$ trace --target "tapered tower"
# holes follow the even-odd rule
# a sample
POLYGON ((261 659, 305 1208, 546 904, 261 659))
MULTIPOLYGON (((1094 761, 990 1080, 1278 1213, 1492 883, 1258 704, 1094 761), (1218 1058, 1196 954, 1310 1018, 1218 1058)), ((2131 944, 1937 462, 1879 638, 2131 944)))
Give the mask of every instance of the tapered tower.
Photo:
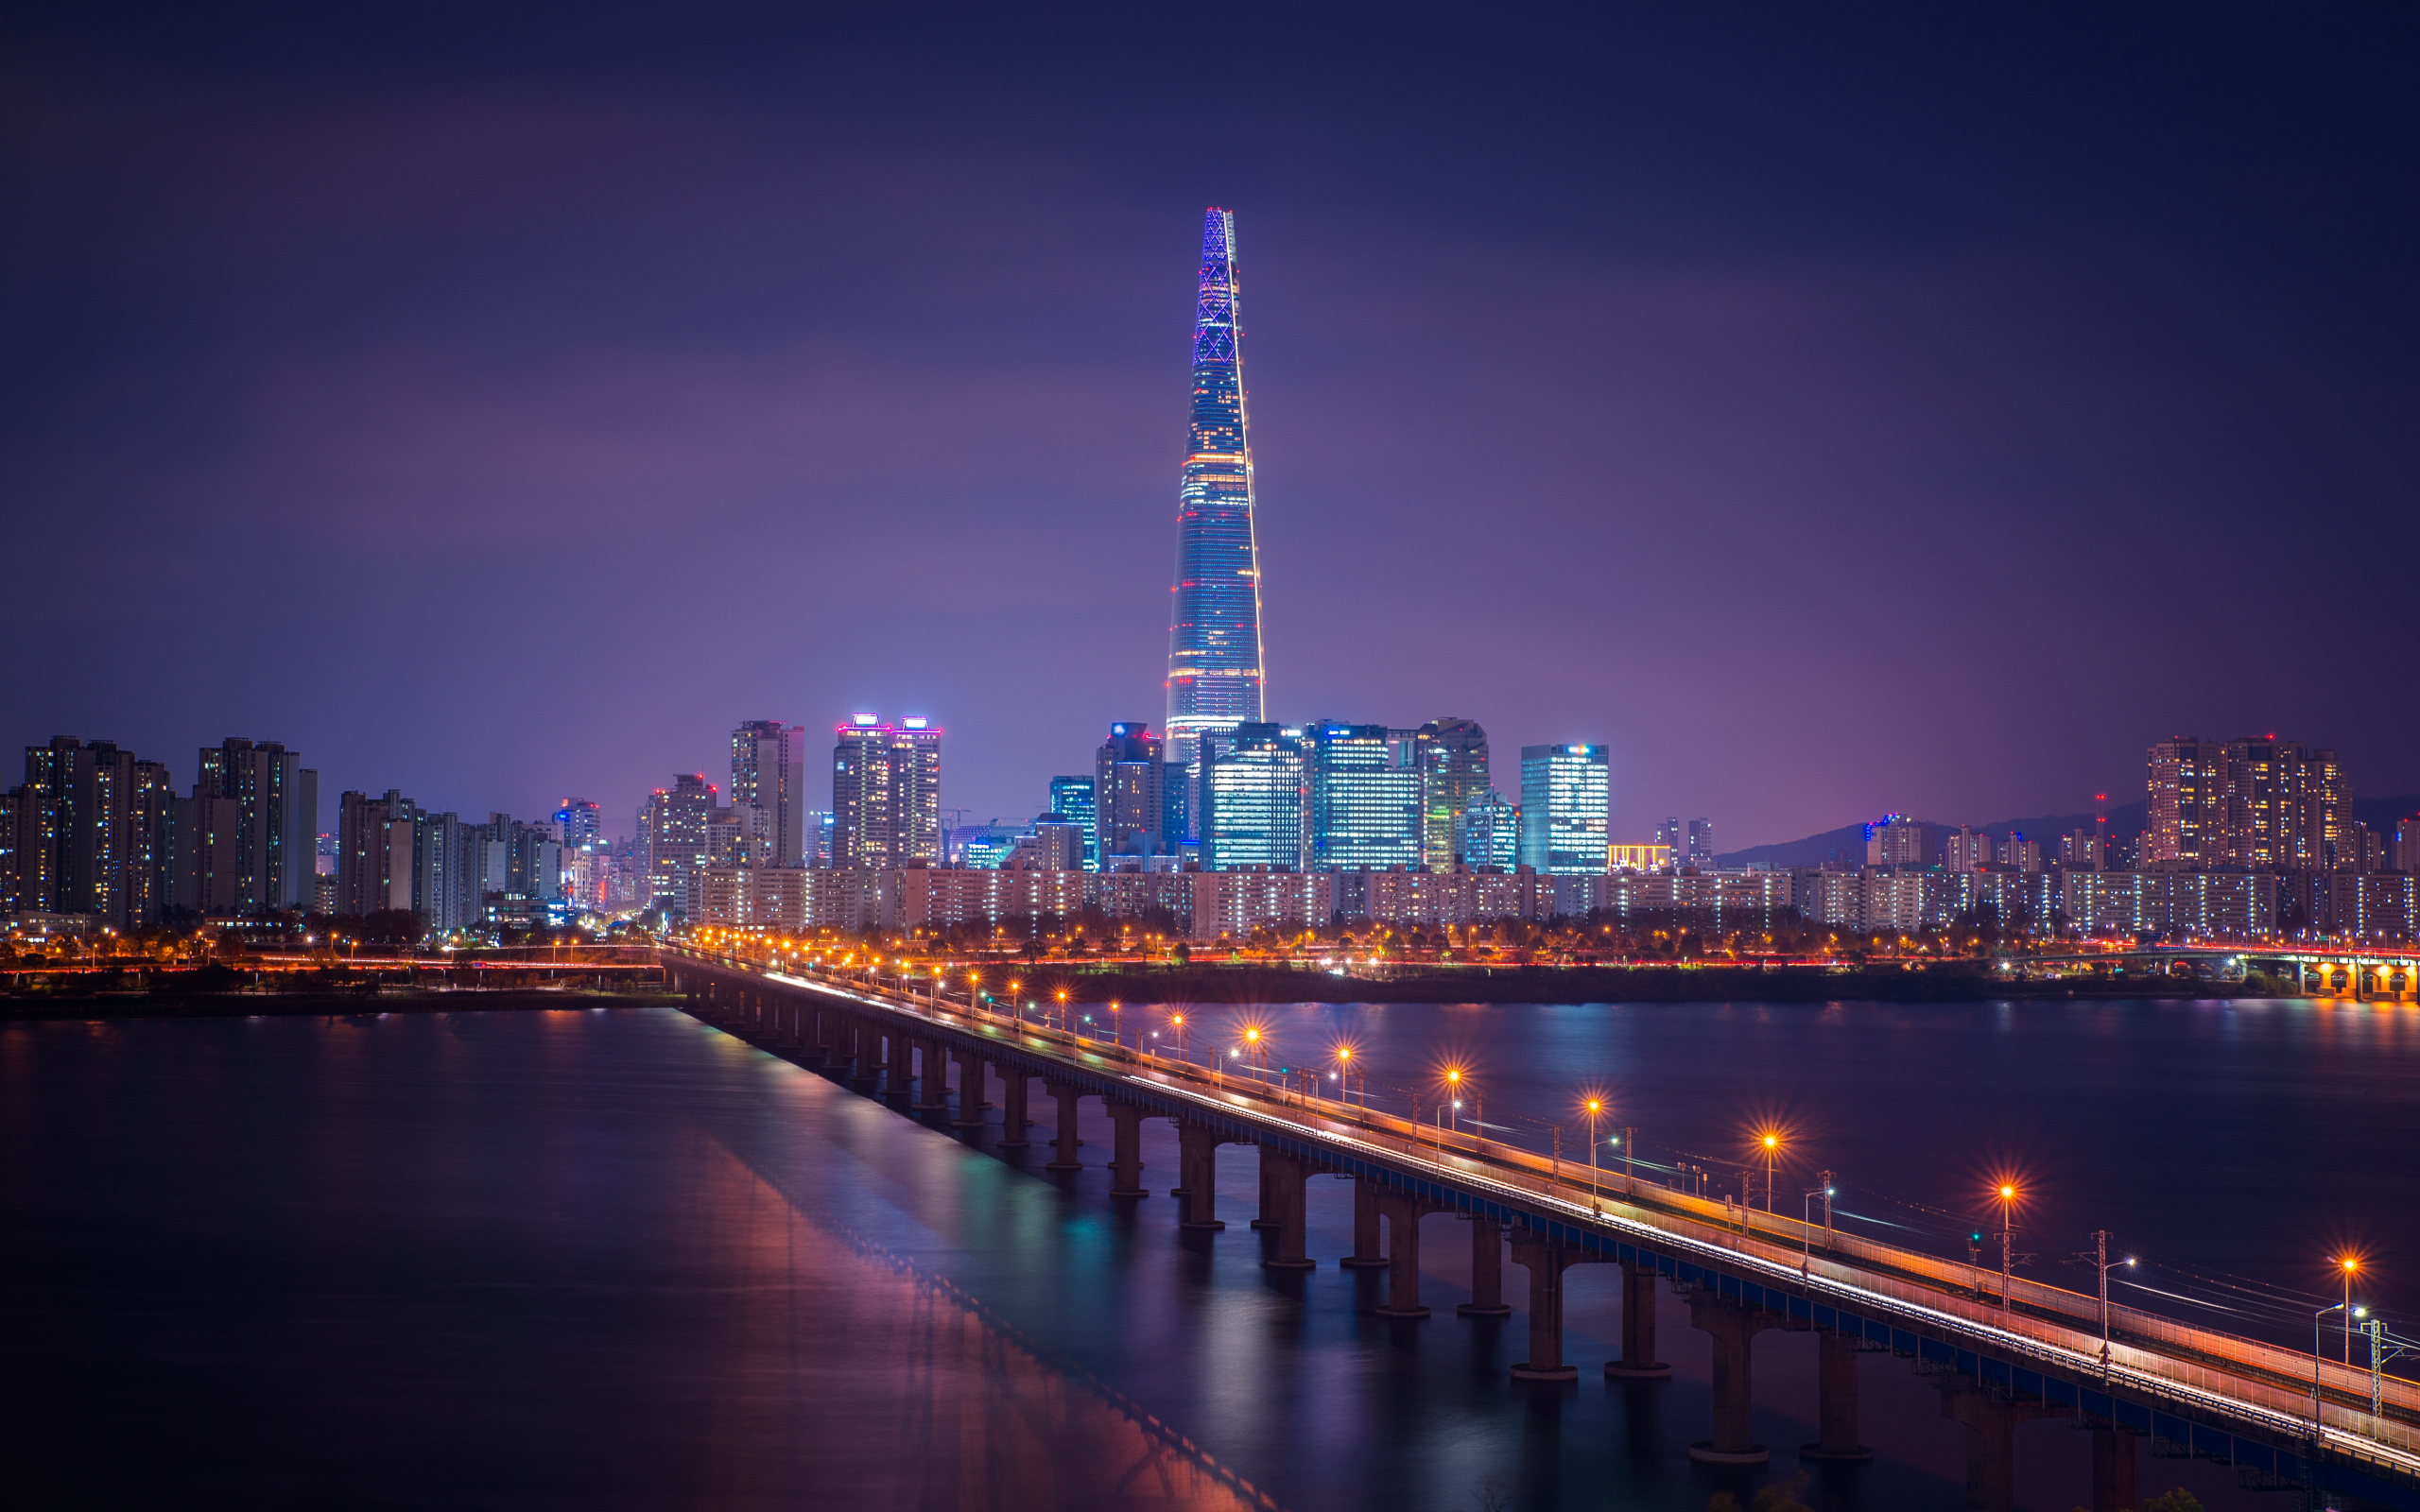
POLYGON ((1253 477, 1239 347, 1233 215, 1213 207, 1206 215, 1194 348, 1194 378, 1189 446, 1182 475, 1177 560, 1172 597, 1166 737, 1168 761, 1190 762, 1201 734, 1263 720, 1263 664, 1253 477))

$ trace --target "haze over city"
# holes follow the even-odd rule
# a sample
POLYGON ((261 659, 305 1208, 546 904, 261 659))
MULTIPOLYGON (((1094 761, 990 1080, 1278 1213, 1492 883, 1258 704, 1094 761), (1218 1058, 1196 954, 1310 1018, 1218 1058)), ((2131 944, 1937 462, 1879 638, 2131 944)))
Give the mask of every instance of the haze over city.
POLYGON ((1532 29, 1242 11, 1218 61, 1188 57, 1191 22, 1167 16, 759 18, 695 27, 629 14, 492 16, 436 9, 39 20, 8 44, 10 319, 9 498, 19 560, 109 564, 20 576, 0 620, 28 666, 0 722, 0 747, 72 733, 171 752, 243 732, 307 751, 328 788, 404 786, 433 806, 538 812, 582 794, 627 832, 635 798, 678 770, 717 772, 735 721, 926 713, 949 729, 945 803, 974 816, 1031 814, 1050 772, 1080 769, 1109 720, 1159 715, 1199 213, 1215 202, 1239 215, 1271 718, 1479 719, 1500 747, 1582 738, 1609 744, 1614 833, 1638 839, 1666 813, 1714 815, 1727 847, 1789 839, 1891 810, 1975 824, 2131 795, 2149 741, 2275 731, 2347 751, 2365 794, 2420 791, 2420 710, 2391 696, 2413 560, 2411 196, 2339 191, 2409 177, 2409 102, 2358 26, 2215 16, 2189 32, 2103 17, 2087 45, 2036 18, 1593 19, 1532 29))

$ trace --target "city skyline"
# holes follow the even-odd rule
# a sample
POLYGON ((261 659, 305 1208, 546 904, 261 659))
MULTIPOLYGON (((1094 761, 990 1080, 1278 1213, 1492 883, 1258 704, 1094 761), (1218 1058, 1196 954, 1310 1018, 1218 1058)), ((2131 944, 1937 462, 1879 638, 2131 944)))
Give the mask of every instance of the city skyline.
POLYGON ((420 129, 461 101, 452 57, 332 16, 257 47, 164 32, 141 54, 68 24, 17 33, 0 64, 41 129, 11 139, 30 233, 6 249, 22 338, 9 505, 27 561, 69 559, 88 521, 111 521, 120 594, 96 616, 77 575, 27 575, 0 616, 29 665, 111 665, 112 676, 28 679, 0 722, 0 749, 71 732, 150 751, 272 728, 326 765, 465 813, 644 791, 671 770, 719 770, 721 733, 742 715, 814 727, 855 708, 922 709, 953 728, 953 806, 1029 812, 1034 775, 1080 771, 1099 728, 1151 709, 1167 667, 1168 481, 1185 455, 1178 324, 1200 301, 1192 217, 1216 203, 1250 226, 1258 548, 1279 565, 1263 613, 1282 673, 1268 716, 1412 723, 1449 709, 1481 721, 1503 750, 1577 738, 1607 744, 1615 832, 1637 838, 1668 813, 1716 815, 1727 847, 1788 839, 1893 808, 1948 817, 2079 812, 2159 734, 2276 728, 2364 758, 2369 792, 2420 792, 2420 712, 2375 696, 2409 596, 2363 573, 2420 551, 2404 496, 2414 300, 2393 256, 2409 198, 2314 196, 2304 182, 2399 181, 2393 88, 2342 81, 2343 39, 2250 27, 2179 52, 2148 21, 2117 24, 2123 72, 1979 19, 1921 36, 1805 18, 1745 39, 1685 19, 1635 35, 1582 28, 1543 74, 1479 68, 1484 96, 1440 115, 1415 102, 1467 71, 1406 41, 1316 20, 1256 51, 1219 112, 1132 88, 1185 40, 1150 18, 1053 41, 975 26, 936 60, 925 37, 803 29, 702 97, 683 61, 609 24, 576 56, 493 62, 456 134, 420 129), (2331 584, 2308 610, 2325 633, 2232 636, 2207 656, 2169 632, 2212 614, 2211 585, 2331 584), (731 604, 735 563, 794 563, 807 584, 784 633, 701 644, 681 607, 731 604), (194 677, 159 650, 218 620, 231 582, 274 585, 267 649, 194 677), (612 670, 612 692, 532 715, 529 658, 612 670), (458 556, 463 588, 432 616, 422 572, 355 570, 393 550, 458 556), (884 158, 826 129, 850 118, 920 133, 884 158), (1105 90, 1125 128, 1104 146, 1071 102, 1105 90), (542 593, 470 589, 507 563, 541 566, 542 593), (782 59, 844 55, 852 68, 800 90, 782 59), (1385 66, 1335 80, 1312 63, 1331 50, 1385 66), (1861 114, 1811 78, 1874 82, 1861 114), (1964 78, 1959 99, 1896 88, 1913 77, 1964 78), (1807 753, 1772 783, 1769 752, 1784 737, 1807 753), (1011 77, 1024 135, 995 131, 1011 77), (292 145, 318 141, 348 165, 333 175, 292 145))

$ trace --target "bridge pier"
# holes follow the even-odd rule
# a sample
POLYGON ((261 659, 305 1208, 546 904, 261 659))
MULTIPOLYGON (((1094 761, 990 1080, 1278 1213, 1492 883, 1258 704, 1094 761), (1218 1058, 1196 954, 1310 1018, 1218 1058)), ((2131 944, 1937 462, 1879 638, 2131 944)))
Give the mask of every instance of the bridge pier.
POLYGON ((1874 1451, 1858 1443, 1857 1361, 1859 1353, 1856 1339, 1833 1331, 1819 1333, 1819 1437, 1816 1443, 1802 1446, 1799 1453, 1801 1460, 1838 1461, 1866 1461, 1874 1458, 1874 1451))
POLYGON ((1354 1252, 1338 1263, 1343 1267, 1375 1269, 1387 1265, 1380 1241, 1380 1219, 1377 1185, 1365 1177, 1357 1176, 1354 1179, 1354 1252))
POLYGON ((1605 1363, 1603 1374, 1612 1379, 1647 1380, 1669 1379, 1672 1366, 1656 1359, 1656 1270, 1644 1265, 1624 1265, 1623 1272, 1622 1354, 1618 1360, 1605 1363))
POLYGON ((1512 1260, 1529 1272, 1530 1351, 1526 1361, 1511 1366, 1509 1373, 1516 1380, 1538 1382, 1564 1382, 1577 1380, 1577 1367, 1564 1364, 1562 1357, 1564 1271, 1580 1261, 1580 1251, 1533 1231, 1520 1230, 1512 1241, 1512 1260))
POLYGON ((1055 1102, 1057 1110, 1057 1128, 1053 1158, 1045 1168, 1054 1171, 1075 1171, 1082 1168, 1077 1152, 1079 1148, 1077 1111, 1080 1092, 1073 1085, 1046 1079, 1046 1090, 1055 1102))
POLYGON ((988 1106, 982 1060, 972 1050, 957 1050, 952 1055, 959 1068, 959 1096, 956 1113, 950 1122, 952 1128, 979 1128, 984 1124, 983 1109, 988 1106))
POLYGON ((1474 1211, 1470 1222, 1472 1245, 1471 1265, 1472 1299, 1457 1306, 1458 1314, 1467 1316, 1505 1316, 1512 1311, 1502 1299, 1503 1237, 1497 1220, 1474 1211))
POLYGON ((907 1040, 911 1051, 921 1050, 921 1074, 917 1080, 917 1098, 911 1105, 912 1110, 922 1113, 941 1111, 946 1109, 947 1081, 944 1054, 939 1041, 928 1036, 911 1035, 907 1040))
POLYGON ((1737 1465, 1767 1463, 1771 1453, 1765 1446, 1752 1442, 1751 1340, 1754 1334, 1774 1325, 1765 1315, 1701 1297, 1690 1302, 1691 1326, 1709 1334, 1712 1345, 1713 1437, 1690 1445, 1690 1459, 1703 1463, 1737 1465))
POLYGON ((1381 1190, 1377 1199, 1378 1210, 1388 1222, 1389 1292, 1387 1301, 1374 1310, 1378 1315, 1398 1319, 1426 1318, 1430 1310, 1419 1301, 1419 1221, 1426 1213, 1442 1210, 1432 1203, 1394 1190, 1381 1190))
POLYGON ((860 1091, 871 1091, 876 1084, 879 1072, 880 1032, 878 1024, 862 1019, 851 1022, 852 1071, 848 1081, 852 1089, 860 1091))
POLYGON ((898 1097, 906 1093, 908 1062, 903 1035, 894 1025, 889 1033, 880 1037, 881 1063, 879 1068, 883 1077, 883 1094, 886 1099, 898 1097))
POLYGON ((1309 1173, 1308 1160, 1264 1147, 1260 1153, 1265 1211, 1272 1211, 1272 1226, 1277 1230, 1276 1254, 1262 1261, 1266 1267, 1280 1269, 1309 1270, 1318 1263, 1306 1256, 1306 1185, 1309 1173))
POLYGON ((1141 1106, 1114 1099, 1106 1099, 1114 1128, 1111 1197, 1145 1197, 1150 1194, 1139 1186, 1139 1174, 1142 1167, 1140 1145, 1140 1123, 1147 1113, 1141 1106))
POLYGON ((1181 1167, 1184 1184, 1182 1228, 1215 1231, 1226 1227, 1215 1215, 1216 1196, 1215 1164, 1217 1145, 1221 1142, 1215 1131, 1206 1126, 1188 1123, 1180 1125, 1181 1167))
POLYGON ((2124 1429, 2094 1429, 2092 1435, 2092 1512, 2134 1512, 2139 1505, 2137 1435, 2124 1429))
POLYGON ((1026 1132, 1029 1123, 1028 1100, 1030 1074, 999 1060, 994 1068, 1003 1081, 1004 1133, 998 1144, 1004 1148, 1025 1148, 1030 1145, 1026 1132))
POLYGON ((1955 1383, 1944 1386, 1941 1399, 1942 1417, 1963 1424, 1967 1432, 1965 1508, 1970 1512, 2014 1512, 2014 1433, 2022 1423, 2040 1418, 2067 1416, 2066 1409, 2036 1404, 1996 1400, 1965 1378, 1952 1378, 1955 1383))
POLYGON ((819 1068, 829 1068, 833 1060, 834 1014, 829 1009, 819 1009, 814 1015, 815 1039, 811 1063, 819 1068))
POLYGON ((1255 1230, 1277 1228, 1283 1225, 1275 1209, 1270 1170, 1265 1159, 1261 1165, 1258 1177, 1258 1206, 1255 1217, 1250 1221, 1249 1227, 1255 1230))

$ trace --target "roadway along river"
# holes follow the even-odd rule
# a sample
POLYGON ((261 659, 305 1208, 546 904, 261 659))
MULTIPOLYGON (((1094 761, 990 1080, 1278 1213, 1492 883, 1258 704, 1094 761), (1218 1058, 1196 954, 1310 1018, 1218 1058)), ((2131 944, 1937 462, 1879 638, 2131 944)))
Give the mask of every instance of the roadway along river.
MULTIPOLYGON (((1251 1150, 1220 1151, 1222 1235, 1181 1240, 1169 1198, 1107 1199, 1107 1127, 1086 1105, 1087 1170, 1054 1177, 1046 1145, 994 1155, 995 1124, 969 1143, 924 1126, 666 1008, 0 1027, 0 1198, 10 1217, 0 1267, 13 1479, 102 1500, 279 1505, 1046 1507, 1477 1508, 1491 1476, 1516 1507, 1698 1508, 1792 1474, 1814 1413, 1813 1340, 1771 1332, 1756 1340, 1757 1436, 1778 1451, 1765 1470, 1713 1472, 1685 1459, 1707 1427, 1706 1349, 1668 1294, 1659 1316, 1670 1383, 1609 1385, 1593 1366, 1617 1352, 1615 1270, 1570 1272, 1566 1354, 1584 1367, 1578 1387, 1516 1387, 1503 1366, 1526 1353, 1525 1321, 1454 1317, 1468 1254, 1448 1216, 1428 1219, 1429 1320, 1392 1325, 1370 1315, 1380 1279, 1333 1266, 1349 1246, 1349 1188, 1314 1181, 1309 1277, 1262 1270, 1251 1150)), ((1772 1119, 1791 1131, 1784 1208, 1820 1165, 1841 1172, 1844 1210, 1930 1229, 1951 1248, 1991 1174, 2017 1168, 2029 1195, 2018 1236, 2043 1279, 2089 1284, 2055 1263, 2105 1224, 2163 1290, 2213 1292, 2183 1267, 2317 1291, 2329 1249, 2359 1241, 2391 1316, 2420 1248, 2401 1166, 2420 1131, 2420 1015, 2411 1010, 2240 1004, 1270 1007, 1258 1010, 1285 1064, 1351 1038, 1377 1099, 1427 1091, 1435 1065, 1460 1058, 1492 1125, 1547 1118, 1597 1084, 1659 1162, 1677 1147, 1729 1177, 1750 1125, 1772 1119)), ((1873 1465, 1815 1475, 1799 1494, 1813 1506, 1956 1507, 1964 1440, 1906 1362, 1868 1355, 1859 1377, 1873 1465)), ((2054 1512, 2086 1500, 2086 1437, 2050 1421, 2019 1434, 2020 1504, 2054 1512)), ((2145 1458, 2145 1492, 2186 1484, 2211 1507, 2272 1507, 2208 1466, 2145 1458)), ((1147 1124, 1145 1187, 1164 1194, 1176 1164, 1172 1133, 1147 1124)), ((2290 1338, 2273 1308, 2233 1315, 2170 1303, 2181 1316, 2290 1338)), ((1201 1009, 1195 1057, 1223 1043, 1230 1009, 1201 1009)))

